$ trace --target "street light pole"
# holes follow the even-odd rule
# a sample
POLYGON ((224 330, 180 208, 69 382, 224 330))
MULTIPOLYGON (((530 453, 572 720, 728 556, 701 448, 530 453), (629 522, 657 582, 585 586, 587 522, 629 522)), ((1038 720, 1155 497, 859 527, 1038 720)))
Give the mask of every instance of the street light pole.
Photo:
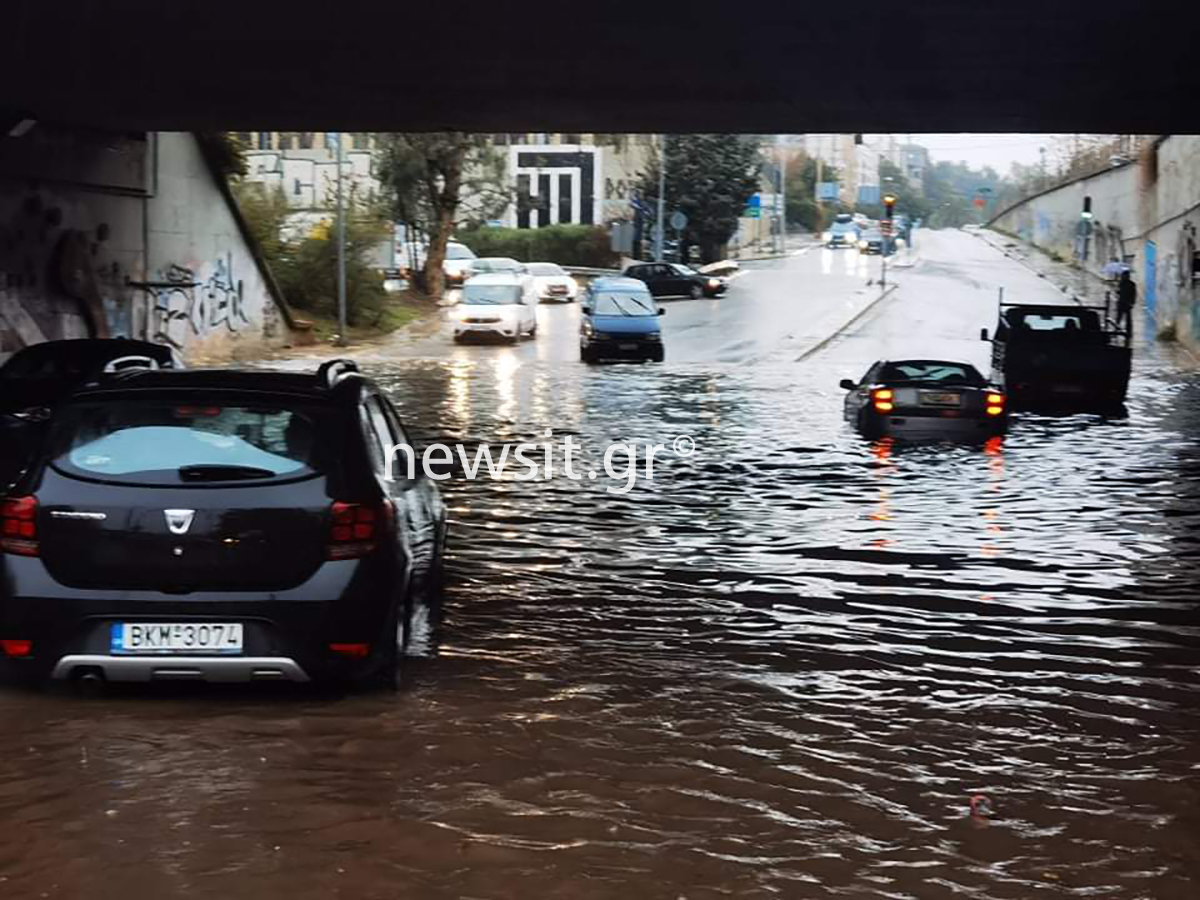
POLYGON ((786 172, 786 155, 783 135, 777 135, 777 141, 779 148, 779 156, 780 160, 779 169, 779 191, 777 199, 780 240, 780 254, 786 254, 786 196, 785 192, 786 172))
POLYGON ((347 322, 346 305, 345 231, 343 189, 343 133, 337 132, 337 217, 338 221, 337 238, 337 269, 338 319, 339 323, 338 346, 345 346, 347 342, 346 335, 347 322))
POLYGON ((665 198, 665 135, 660 135, 659 150, 659 178, 657 208, 657 229, 655 243, 655 262, 663 262, 663 242, 665 227, 664 220, 665 198))

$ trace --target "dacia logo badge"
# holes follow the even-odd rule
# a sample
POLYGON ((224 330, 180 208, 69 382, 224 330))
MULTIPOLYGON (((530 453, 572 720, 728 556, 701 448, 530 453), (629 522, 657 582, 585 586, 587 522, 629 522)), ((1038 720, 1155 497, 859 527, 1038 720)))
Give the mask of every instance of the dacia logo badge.
POLYGON ((179 535, 186 534, 191 526, 194 516, 196 510, 186 509, 166 509, 164 513, 168 528, 171 533, 179 535))

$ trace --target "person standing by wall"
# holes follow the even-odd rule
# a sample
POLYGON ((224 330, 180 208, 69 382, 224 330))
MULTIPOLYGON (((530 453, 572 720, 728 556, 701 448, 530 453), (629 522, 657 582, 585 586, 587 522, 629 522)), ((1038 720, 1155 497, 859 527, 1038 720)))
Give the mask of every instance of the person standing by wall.
POLYGON ((1126 333, 1131 335, 1132 329, 1132 310, 1136 302, 1137 294, 1136 286, 1133 281, 1129 270, 1125 269, 1120 274, 1117 297, 1117 314, 1116 325, 1119 330, 1124 322, 1126 333))

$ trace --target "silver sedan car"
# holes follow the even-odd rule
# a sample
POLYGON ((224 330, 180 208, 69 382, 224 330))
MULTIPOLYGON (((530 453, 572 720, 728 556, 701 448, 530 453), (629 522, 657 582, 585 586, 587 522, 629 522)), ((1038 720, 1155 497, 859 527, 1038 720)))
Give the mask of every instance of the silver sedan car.
POLYGON ((871 439, 886 437, 919 440, 983 440, 1005 432, 1007 425, 1007 405, 1004 393, 989 382, 970 364, 952 361, 918 359, 875 362, 858 382, 843 379, 840 386, 847 391, 844 403, 844 418, 862 434, 871 439))

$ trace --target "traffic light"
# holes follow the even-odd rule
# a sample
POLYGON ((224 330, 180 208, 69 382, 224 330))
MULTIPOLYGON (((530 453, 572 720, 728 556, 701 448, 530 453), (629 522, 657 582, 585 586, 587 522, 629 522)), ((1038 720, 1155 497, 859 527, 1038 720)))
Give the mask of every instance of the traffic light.
POLYGON ((883 201, 885 209, 885 218, 889 220, 893 218, 893 214, 896 201, 896 196, 888 194, 883 197, 883 201))

